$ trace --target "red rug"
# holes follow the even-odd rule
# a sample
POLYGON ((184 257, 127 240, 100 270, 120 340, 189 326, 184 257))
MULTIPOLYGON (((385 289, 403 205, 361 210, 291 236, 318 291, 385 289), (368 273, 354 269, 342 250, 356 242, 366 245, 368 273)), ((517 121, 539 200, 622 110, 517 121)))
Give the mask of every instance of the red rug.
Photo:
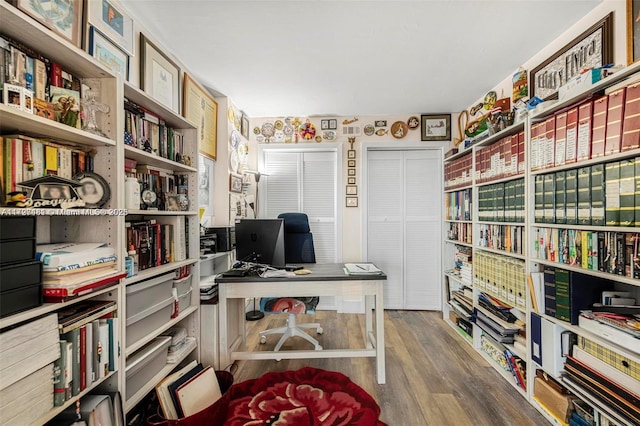
POLYGON ((369 394, 343 374, 309 367, 294 371, 265 373, 262 377, 236 384, 229 391, 229 401, 225 425, 234 426, 259 426, 263 425, 294 426, 320 425, 325 426, 385 426, 379 419, 380 407, 369 394))

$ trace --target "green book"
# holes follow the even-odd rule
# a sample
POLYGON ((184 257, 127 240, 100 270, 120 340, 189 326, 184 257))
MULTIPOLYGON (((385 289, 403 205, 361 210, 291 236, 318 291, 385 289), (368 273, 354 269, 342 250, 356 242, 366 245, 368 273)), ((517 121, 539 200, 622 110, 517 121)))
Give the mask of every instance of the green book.
POLYGON ((619 196, 620 200, 620 226, 633 226, 635 222, 635 159, 626 159, 620 161, 620 179, 619 184, 620 192, 619 196))
POLYGON ((599 232, 590 232, 591 240, 591 265, 590 269, 598 271, 599 267, 599 232))
POLYGON ((505 220, 505 210, 506 206, 505 199, 505 188, 504 183, 499 183, 495 185, 495 218, 496 221, 501 222, 505 220))
POLYGON ((486 221, 486 215, 487 207, 486 209, 487 199, 487 193, 486 186, 479 186, 478 189, 478 220, 482 221, 486 221))
POLYGON ((516 214, 517 222, 525 222, 525 199, 524 190, 525 188, 524 179, 518 179, 516 182, 516 214))
POLYGON ((536 223, 544 223, 544 175, 535 175, 535 193, 534 200, 535 198, 534 217, 536 223))
POLYGON ((591 166, 591 225, 601 226, 605 224, 604 219, 605 214, 604 205, 604 164, 595 164, 591 166))
POLYGON ((560 268, 556 268, 555 273, 556 303, 556 318, 565 321, 571 321, 570 310, 570 298, 569 275, 569 271, 560 268))
POLYGON ((620 190, 619 186, 620 174, 620 162, 613 162, 605 164, 605 221, 607 226, 618 226, 620 223, 620 190))
POLYGON ((544 220, 543 218, 544 223, 554 223, 555 219, 555 190, 554 186, 555 182, 555 176, 552 172, 551 174, 544 175, 543 188, 544 220))
POLYGON ((591 173, 591 169, 588 165, 587 167, 578 168, 578 173, 577 177, 578 183, 577 193, 578 193, 577 199, 578 207, 578 223, 582 225, 591 225, 591 181, 590 177, 591 173))
POLYGON ((504 184, 505 198, 505 207, 504 222, 515 222, 515 181, 511 181, 504 184))
POLYGON ((561 224, 566 223, 565 196, 566 198, 565 185, 566 171, 560 171, 555 173, 555 222, 561 224))
POLYGON ((640 226, 640 157, 636 157, 635 160, 635 215, 634 213, 635 225, 636 227, 640 226))
POLYGON ((566 202, 565 206, 566 218, 566 224, 577 224, 577 169, 566 170, 565 185, 565 198, 566 202))

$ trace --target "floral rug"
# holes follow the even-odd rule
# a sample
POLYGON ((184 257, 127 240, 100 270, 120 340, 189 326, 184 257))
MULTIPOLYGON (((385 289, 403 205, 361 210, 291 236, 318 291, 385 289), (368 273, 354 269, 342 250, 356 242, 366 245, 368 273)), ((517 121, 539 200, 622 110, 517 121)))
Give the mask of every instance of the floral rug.
POLYGON ((380 407, 369 394, 343 374, 309 367, 306 367, 296 371, 276 372, 267 373, 259 378, 235 384, 229 391, 229 400, 224 425, 235 426, 259 426, 263 425, 294 426, 348 426, 385 426, 379 419, 380 407))

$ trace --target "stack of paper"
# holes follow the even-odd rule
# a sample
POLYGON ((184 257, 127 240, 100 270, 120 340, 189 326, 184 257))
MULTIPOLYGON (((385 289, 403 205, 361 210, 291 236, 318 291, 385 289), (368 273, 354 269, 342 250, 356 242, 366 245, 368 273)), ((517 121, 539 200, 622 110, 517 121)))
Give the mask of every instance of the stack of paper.
POLYGON ((349 275, 381 275, 383 272, 372 263, 346 263, 345 266, 345 272, 349 275))

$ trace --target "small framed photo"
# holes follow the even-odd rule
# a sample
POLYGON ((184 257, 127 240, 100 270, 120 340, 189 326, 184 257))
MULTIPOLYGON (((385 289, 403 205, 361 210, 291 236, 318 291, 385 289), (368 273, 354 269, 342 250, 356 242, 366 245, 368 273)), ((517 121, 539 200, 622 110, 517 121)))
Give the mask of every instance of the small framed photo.
POLYGON ((350 168, 349 167, 347 176, 356 176, 356 169, 352 168, 350 168))
POLYGON ((180 206, 180 202, 179 198, 177 194, 170 194, 172 195, 167 195, 166 200, 166 210, 169 211, 179 211, 181 210, 180 206))
POLYGON ((356 166, 356 160, 348 160, 348 167, 353 168, 357 167, 356 166))
POLYGON ((87 20, 90 25, 100 30, 100 32, 110 39, 117 47, 125 52, 130 56, 134 56, 134 40, 133 19, 119 6, 112 0, 90 0, 85 4, 88 8, 87 15, 87 20))
POLYGON ((346 198, 346 207, 358 207, 358 197, 349 196, 347 197, 346 198))
POLYGON ((356 157, 356 150, 348 150, 348 159, 355 159, 356 157))
POLYGON ((110 200, 110 188, 108 182, 101 176, 97 174, 89 172, 81 172, 73 177, 73 179, 82 185, 77 190, 78 195, 85 203, 85 208, 99 208, 105 205, 110 200))
POLYGON ((238 193, 242 193, 242 177, 238 175, 230 174, 229 177, 229 188, 230 192, 238 193))
POLYGON ((23 87, 16 85, 5 83, 3 87, 3 98, 4 104, 11 107, 19 110, 23 110, 23 100, 24 102, 23 93, 23 87))
POLYGON ((147 93, 153 98, 168 108, 179 114, 180 112, 180 67, 168 57, 147 38, 141 32, 140 37, 140 85, 143 91, 147 93))
POLYGON ((385 120, 377 120, 374 123, 376 128, 377 127, 386 127, 387 125, 387 121, 385 120))
POLYGON ((94 27, 90 27, 88 52, 91 55, 108 68, 115 74, 120 74, 127 82, 129 79, 129 55, 115 45, 94 27))
POLYGON ((435 115, 421 115, 421 141, 447 141, 451 140, 451 114, 439 114, 435 115))
POLYGON ((357 185, 347 185, 346 188, 346 195, 358 195, 357 192, 357 185))
POLYGON ((356 183, 356 177, 348 177, 347 179, 347 183, 350 185, 355 185, 356 183))
POLYGON ((331 121, 327 119, 323 119, 322 121, 321 119, 321 130, 329 130, 329 121, 331 121))
POLYGON ((328 129, 331 130, 336 130, 337 128, 337 119, 330 119, 328 125, 328 129))
POLYGON ((241 133, 244 138, 248 140, 249 138, 249 130, 250 124, 248 116, 243 112, 241 114, 241 133))
POLYGON ((34 92, 23 87, 22 92, 22 110, 29 113, 33 114, 34 102, 34 92))

